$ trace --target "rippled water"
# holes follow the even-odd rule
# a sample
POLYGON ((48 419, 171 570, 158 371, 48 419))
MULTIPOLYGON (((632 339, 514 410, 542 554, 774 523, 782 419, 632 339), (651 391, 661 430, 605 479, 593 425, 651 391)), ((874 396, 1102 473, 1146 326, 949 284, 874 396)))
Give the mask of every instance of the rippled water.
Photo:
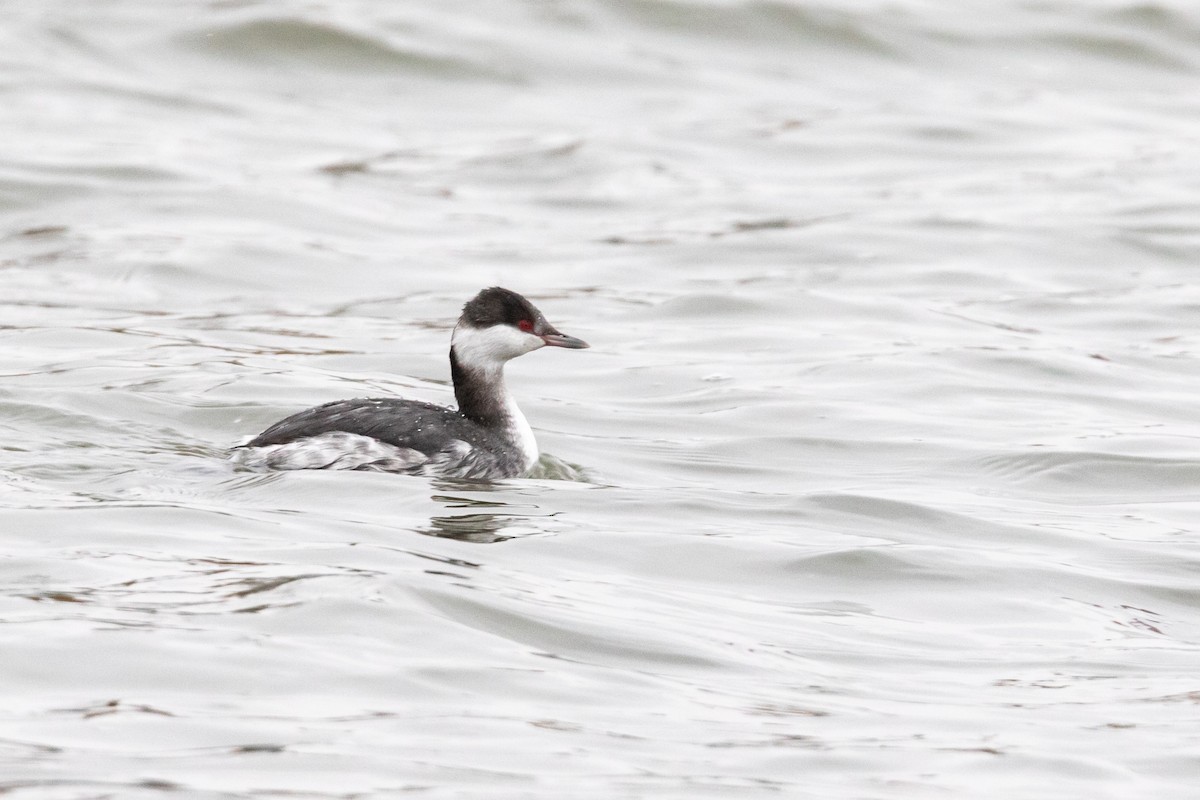
POLYGON ((1200 776, 1200 423, 1198 419, 1200 14, 1186 2, 1001 3, 594 0, 467 2, 41 2, 9 6, 0 67, 0 432, 0 622, 0 793, 13 798, 449 797, 1192 798, 1200 776), (286 414, 327 399, 393 393, 448 403, 447 332, 465 298, 495 282, 528 293, 558 326, 593 343, 589 352, 540 352, 511 365, 511 382, 547 453, 537 477, 488 485, 366 474, 252 474, 231 469, 224 449, 286 414))

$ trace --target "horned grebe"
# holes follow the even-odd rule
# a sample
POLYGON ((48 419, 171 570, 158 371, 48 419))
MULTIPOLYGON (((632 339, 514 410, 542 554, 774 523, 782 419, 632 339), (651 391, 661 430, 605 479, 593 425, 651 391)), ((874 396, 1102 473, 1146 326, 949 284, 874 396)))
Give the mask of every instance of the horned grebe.
POLYGON ((506 361, 545 346, 579 349, 588 347, 586 341, 558 332, 525 297, 506 289, 492 286, 466 303, 453 332, 449 358, 458 410, 400 398, 357 399, 332 402, 297 413, 269 427, 254 439, 233 449, 232 459, 246 467, 272 470, 321 469, 367 470, 478 479, 499 479, 519 476, 531 470, 539 455, 533 432, 505 386, 503 371, 506 361))

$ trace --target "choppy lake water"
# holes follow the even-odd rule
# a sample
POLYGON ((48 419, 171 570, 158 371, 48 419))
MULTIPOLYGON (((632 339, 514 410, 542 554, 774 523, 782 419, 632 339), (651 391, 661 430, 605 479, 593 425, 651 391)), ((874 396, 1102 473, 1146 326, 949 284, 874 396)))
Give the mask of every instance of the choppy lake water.
POLYGON ((1192 3, 687 0, 173 2, 8 3, 0 64, 0 534, 0 793, 15 800, 115 797, 261 798, 1194 798, 1200 778, 1200 420, 1197 413, 1200 225, 1200 13, 1192 3), (369 474, 235 472, 224 450, 286 414, 328 399, 390 393, 449 403, 447 337, 462 301, 491 283, 526 292, 558 326, 593 343, 589 352, 540 352, 510 365, 510 381, 547 454, 537 477, 486 485, 369 474))

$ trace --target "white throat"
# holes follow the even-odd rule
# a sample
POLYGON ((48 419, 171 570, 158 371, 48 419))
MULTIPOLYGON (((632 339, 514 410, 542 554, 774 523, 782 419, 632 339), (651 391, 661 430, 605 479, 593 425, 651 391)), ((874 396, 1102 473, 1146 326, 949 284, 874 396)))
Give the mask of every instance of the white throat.
POLYGON ((523 413, 519 408, 515 401, 505 388, 503 392, 503 401, 506 419, 506 436, 523 455, 525 471, 531 469, 537 461, 539 456, 539 449, 532 429, 523 413))

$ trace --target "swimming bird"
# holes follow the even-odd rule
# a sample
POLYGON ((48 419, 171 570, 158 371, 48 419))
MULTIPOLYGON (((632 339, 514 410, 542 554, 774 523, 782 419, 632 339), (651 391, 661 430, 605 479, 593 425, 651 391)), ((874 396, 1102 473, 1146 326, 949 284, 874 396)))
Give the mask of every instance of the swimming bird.
POLYGON ((539 454, 533 431, 505 385, 504 368, 509 360, 547 346, 577 349, 590 347, 585 341, 559 332, 524 296, 499 286, 483 290, 465 304, 452 334, 449 358, 457 409, 401 398, 375 398, 335 401, 302 411, 278 422, 233 451, 232 458, 245 467, 269 470, 322 469, 364 470, 477 479, 501 479, 524 475, 536 464, 539 454))

